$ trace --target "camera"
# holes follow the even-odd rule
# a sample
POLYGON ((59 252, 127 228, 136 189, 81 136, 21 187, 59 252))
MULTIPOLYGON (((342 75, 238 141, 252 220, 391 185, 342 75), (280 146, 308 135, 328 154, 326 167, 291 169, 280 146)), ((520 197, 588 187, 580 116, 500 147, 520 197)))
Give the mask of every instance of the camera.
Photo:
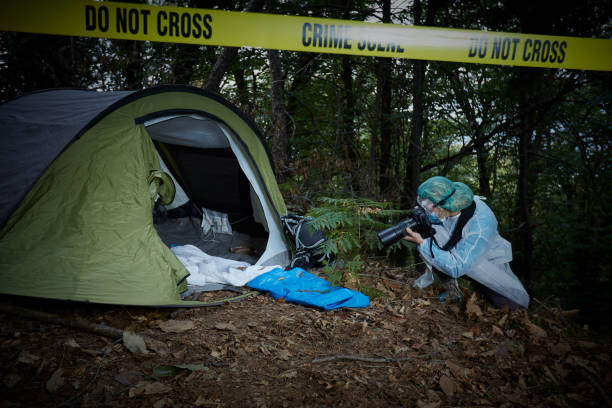
POLYGON ((397 224, 383 230, 378 233, 377 235, 382 245, 386 247, 391 245, 397 242, 404 237, 407 236, 406 229, 407 228, 419 233, 424 239, 433 236, 435 232, 432 227, 429 217, 425 210, 419 206, 415 206, 411 212, 410 216, 397 224))

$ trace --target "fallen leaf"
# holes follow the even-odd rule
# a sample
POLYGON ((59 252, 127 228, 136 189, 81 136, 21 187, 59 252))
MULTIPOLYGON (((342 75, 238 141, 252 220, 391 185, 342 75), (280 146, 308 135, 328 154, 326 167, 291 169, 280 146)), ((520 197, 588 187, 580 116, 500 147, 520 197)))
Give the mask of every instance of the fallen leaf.
POLYGON ((297 376, 297 371, 295 370, 287 370, 279 375, 279 378, 284 378, 289 379, 296 378, 297 376))
POLYGON ((180 333, 193 329, 194 325, 193 321, 187 320, 168 320, 160 323, 159 326, 161 330, 165 332, 180 333))
POLYGON ((439 384, 444 393, 448 396, 452 396, 455 392, 456 388, 454 381, 444 374, 440 379, 439 384))
POLYGON ((124 330, 123 335, 123 343, 126 348, 131 352, 135 354, 146 354, 148 353, 146 345, 142 337, 136 334, 126 330, 124 330))
POLYGON ((502 337, 504 337, 503 331, 497 326, 496 325, 492 325, 492 329, 491 336, 492 337, 496 335, 498 335, 502 337))
POLYGON ((477 302, 479 302, 475 291, 470 297, 466 303, 466 311, 469 317, 475 317, 473 316, 479 317, 483 315, 483 313, 480 307, 477 302))
POLYGON ((165 398, 163 398, 157 401, 153 404, 153 408, 163 408, 165 407, 167 402, 165 398))
POLYGON ((71 348, 75 348, 79 349, 80 347, 80 346, 76 341, 75 339, 71 338, 67 340, 66 339, 65 345, 71 348))
POLYGON ((31 353, 27 351, 22 351, 19 356, 17 361, 25 364, 34 366, 37 365, 37 361, 40 360, 40 357, 31 353))
POLYGON ((528 320, 526 322, 527 328, 530 334, 535 337, 539 339, 540 338, 547 337, 547 334, 545 330, 528 320))
POLYGON ((139 381, 134 387, 130 388, 128 394, 130 398, 141 395, 144 393, 145 387, 151 382, 143 381, 139 381))
POLYGON ((51 376, 47 382, 46 384, 46 388, 48 392, 53 393, 57 392, 64 384, 65 383, 65 379, 63 377, 63 369, 59 368, 51 375, 51 376))
POLYGON ((474 338, 473 332, 471 331, 466 331, 468 332, 463 332, 462 335, 463 336, 467 338, 472 339, 474 338))
POLYGON ((144 389, 144 394, 147 395, 152 395, 166 393, 172 391, 172 388, 160 382, 152 382, 154 383, 147 384, 144 389))
POLYGON ((285 349, 278 351, 278 357, 279 359, 287 361, 293 355, 287 350, 283 350, 285 349))
POLYGON ((498 349, 494 348, 481 354, 484 357, 489 357, 493 356, 497 354, 498 349))
POLYGON ((412 305, 415 306, 429 306, 432 304, 427 300, 419 298, 417 298, 412 301, 412 305))
POLYGON ((465 371, 465 369, 457 364, 449 360, 448 359, 445 363, 446 365, 451 371, 456 378, 462 380, 466 378, 465 371))
POLYGON ((154 339, 148 337, 144 339, 146 346, 153 351, 161 356, 165 356, 169 354, 168 346, 164 342, 154 339))
POLYGON ((572 351, 571 347, 566 343, 559 342, 558 344, 552 345, 549 346, 549 349, 553 355, 558 356, 563 356, 568 353, 572 351))
POLYGON ((392 331, 397 331, 397 326, 387 321, 383 321, 382 324, 382 328, 385 329, 392 331))
POLYGON ((87 365, 85 364, 81 364, 73 369, 72 375, 79 376, 79 377, 83 375, 85 372, 87 368, 87 365))
POLYGON ((238 329, 231 323, 218 323, 213 327, 216 329, 220 330, 236 332, 238 329))
POLYGON ((218 404, 208 398, 204 397, 205 396, 200 395, 196 400, 194 403, 194 406, 200 406, 211 405, 213 406, 218 404))

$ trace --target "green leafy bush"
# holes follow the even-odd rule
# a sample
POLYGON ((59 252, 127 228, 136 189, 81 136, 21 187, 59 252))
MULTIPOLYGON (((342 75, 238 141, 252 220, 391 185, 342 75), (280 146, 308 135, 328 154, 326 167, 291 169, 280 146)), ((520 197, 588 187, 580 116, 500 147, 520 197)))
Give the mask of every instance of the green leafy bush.
POLYGON ((362 268, 364 257, 383 253, 387 255, 409 243, 403 240, 387 248, 383 248, 378 239, 377 232, 398 221, 400 217, 406 215, 408 211, 388 209, 390 203, 373 201, 368 199, 337 198, 322 197, 319 201, 319 206, 311 209, 307 215, 313 217, 312 228, 324 231, 328 239, 321 247, 318 252, 331 256, 332 261, 327 264, 323 270, 327 277, 333 285, 341 283, 345 275, 357 273, 362 268))

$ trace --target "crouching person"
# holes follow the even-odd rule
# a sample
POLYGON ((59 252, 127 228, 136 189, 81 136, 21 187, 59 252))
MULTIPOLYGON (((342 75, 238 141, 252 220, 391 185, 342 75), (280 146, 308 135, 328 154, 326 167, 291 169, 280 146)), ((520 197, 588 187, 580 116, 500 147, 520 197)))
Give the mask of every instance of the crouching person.
POLYGON ((512 259, 511 244, 500 236, 497 230, 497 220, 493 212, 484 202, 482 197, 475 196, 468 186, 459 182, 453 182, 444 177, 436 176, 427 180, 420 185, 417 191, 419 205, 428 213, 435 232, 433 237, 425 239, 418 233, 408 228, 406 240, 416 243, 420 254, 427 266, 428 271, 415 281, 415 287, 422 288, 429 286, 434 280, 434 273, 438 276, 445 291, 440 297, 440 301, 460 301, 462 294, 457 283, 457 277, 464 277, 472 282, 476 290, 494 306, 500 308, 507 305, 509 309, 528 308, 529 296, 519 280, 510 269, 509 263, 512 259))

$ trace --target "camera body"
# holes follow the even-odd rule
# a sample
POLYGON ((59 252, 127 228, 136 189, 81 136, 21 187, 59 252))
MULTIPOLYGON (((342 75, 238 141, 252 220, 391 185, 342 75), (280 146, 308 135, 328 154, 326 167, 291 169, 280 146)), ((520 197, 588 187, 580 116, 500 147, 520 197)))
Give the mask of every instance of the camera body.
POLYGON ((377 235, 382 245, 386 247, 391 245, 397 242, 401 239, 407 236, 406 229, 407 228, 419 233, 424 239, 433 236, 435 232, 432 226, 428 215, 424 209, 419 206, 415 206, 412 211, 409 217, 395 225, 380 231, 377 235))

